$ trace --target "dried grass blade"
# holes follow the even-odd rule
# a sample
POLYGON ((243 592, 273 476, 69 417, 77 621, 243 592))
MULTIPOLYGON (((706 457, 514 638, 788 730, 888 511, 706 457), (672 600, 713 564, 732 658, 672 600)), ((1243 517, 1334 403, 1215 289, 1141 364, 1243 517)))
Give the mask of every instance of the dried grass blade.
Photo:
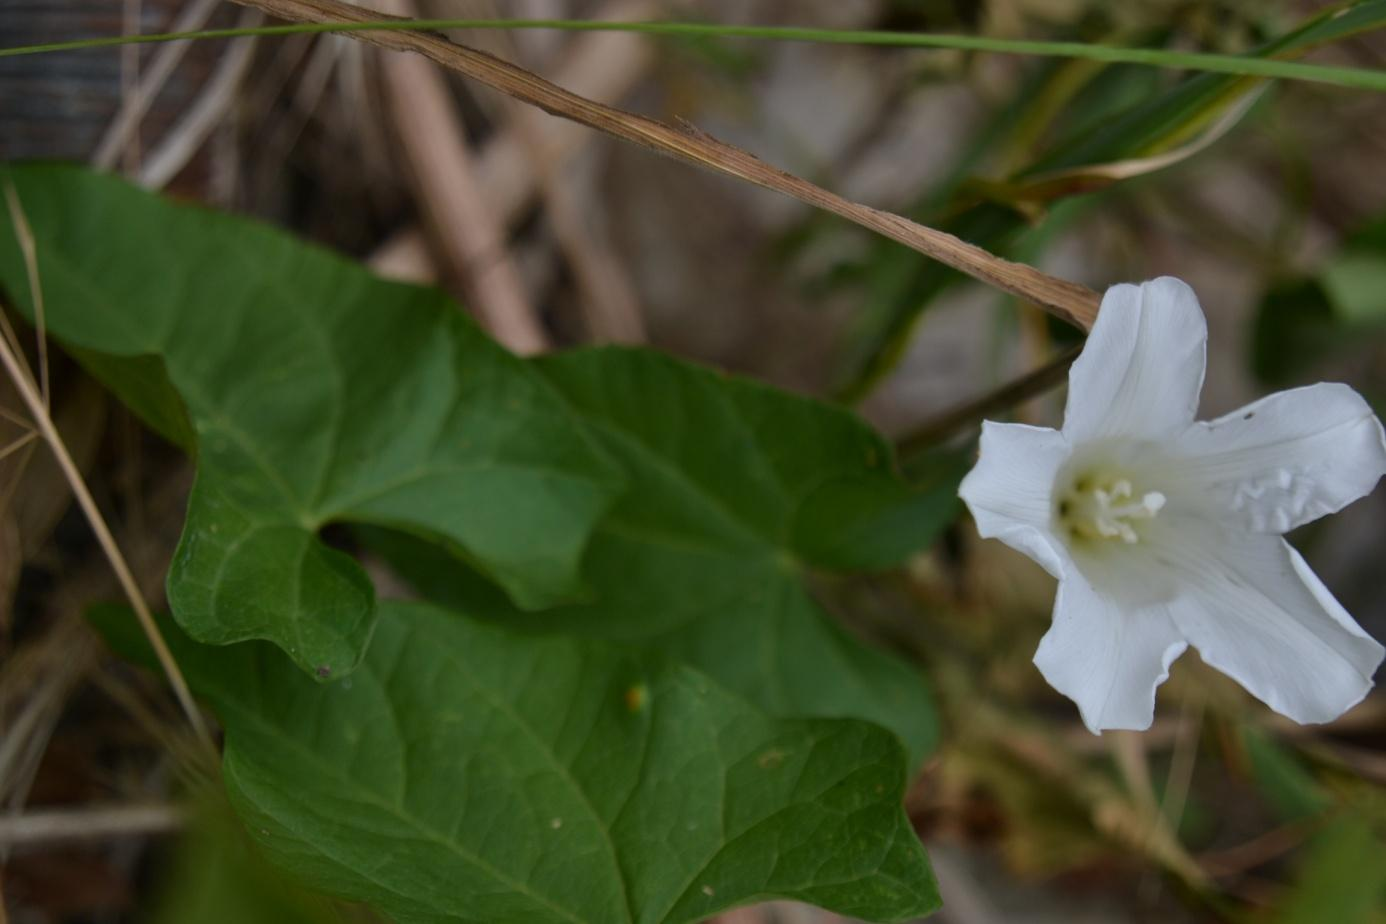
MULTIPOLYGON (((855 203, 764 162, 749 153, 687 126, 676 127, 590 100, 563 89, 518 66, 431 33, 393 30, 349 32, 353 38, 391 49, 417 52, 452 70, 548 112, 662 153, 784 194, 857 223, 999 289, 1029 301, 1063 319, 1087 330, 1096 318, 1099 295, 1085 287, 1000 258, 944 232, 921 225, 899 215, 855 203)), ((299 23, 368 23, 389 17, 334 0, 234 0, 280 18, 299 23)))
MULTIPOLYGON (((49 368, 46 333, 46 318, 42 293, 39 283, 36 247, 32 230, 20 205, 13 183, 6 181, 5 192, 10 218, 24 259, 33 306, 39 369, 37 385, 45 411, 50 407, 49 368)), ((12 329, 6 322, 5 331, 11 341, 13 349, 22 357, 22 352, 12 329)), ((32 370, 28 370, 26 361, 24 367, 32 379, 32 370)))
MULTIPOLYGON (((51 450, 133 609, 196 735, 213 756, 217 753, 215 742, 192 696, 185 679, 163 637, 126 560, 55 425, 43 395, 7 337, 0 340, 0 364, 10 377, 33 420, 33 424, 51 450)), ((37 317, 41 296, 32 236, 17 194, 11 183, 6 190, 16 235, 20 239, 30 277, 31 293, 37 317), (22 244, 26 236, 30 243, 27 248, 22 244)), ((43 344, 43 331, 40 327, 40 343, 43 344)))

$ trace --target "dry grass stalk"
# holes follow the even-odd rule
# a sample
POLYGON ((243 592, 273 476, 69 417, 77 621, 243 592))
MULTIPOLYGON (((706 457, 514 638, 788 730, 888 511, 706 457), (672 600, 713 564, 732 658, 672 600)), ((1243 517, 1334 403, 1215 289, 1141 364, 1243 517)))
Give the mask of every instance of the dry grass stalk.
MULTIPOLYGON (((19 201, 13 186, 7 184, 5 191, 6 203, 11 219, 17 230, 16 236, 26 268, 27 281, 32 295, 35 327, 38 332, 37 349, 39 371, 36 383, 44 412, 50 409, 49 365, 46 338, 46 309, 39 281, 35 242, 24 221, 19 201)), ((28 374, 29 380, 33 382, 33 372, 29 367, 15 332, 1 313, 0 319, 7 344, 19 356, 21 369, 28 374)), ((25 426, 33 426, 20 418, 19 423, 25 426)))
POLYGON ((13 605, 22 567, 21 543, 17 526, 9 512, 0 507, 0 659, 7 659, 11 642, 10 635, 13 625, 13 605))
POLYGON ((37 431, 30 430, 19 437, 15 440, 0 448, 0 460, 1 460, 12 454, 25 448, 32 441, 38 437, 37 431))
MULTIPOLYGON (((550 164, 555 173, 562 175, 593 136, 580 125, 551 118, 531 108, 518 106, 494 134, 481 144, 475 154, 475 176, 489 211, 503 227, 514 227, 538 191, 533 161, 550 164)), ((603 101, 617 100, 633 87, 653 60, 649 44, 626 34, 592 33, 578 36, 565 47, 555 67, 555 82, 584 95, 603 101)), ((438 271, 421 230, 411 227, 400 230, 376 249, 367 262, 376 273, 400 280, 432 284, 438 281, 438 271)), ((614 3, 598 12, 604 19, 636 18, 648 6, 641 0, 614 3)))
MULTIPOLYGON (((483 180, 483 192, 493 210, 512 226, 537 192, 534 162, 550 163, 560 174, 593 137, 582 125, 551 118, 529 107, 515 107, 514 112, 478 152, 478 174, 483 180)), ((608 103, 617 101, 630 91, 647 71, 654 60, 653 46, 639 37, 617 33, 580 34, 567 43, 553 67, 554 83, 582 96, 608 103)), ((619 0, 597 10, 596 18, 618 20, 649 18, 657 14, 655 8, 642 0, 619 0)))
MULTIPOLYGON (((156 623, 125 558, 55 425, 47 407, 46 393, 42 393, 20 351, 13 348, 13 331, 6 331, 10 336, 0 338, 0 361, 27 408, 35 427, 49 447, 125 593, 196 734, 211 754, 217 753, 215 743, 194 701, 184 678, 156 623)), ((40 301, 33 235, 12 185, 6 191, 15 233, 28 266, 36 312, 37 336, 40 344, 44 343, 46 334, 37 305, 40 301)))
MULTIPOLYGON (((405 31, 351 32, 353 38, 391 49, 416 52, 485 85, 551 113, 662 153, 784 194, 857 223, 999 289, 1029 301, 1067 321, 1088 330, 1095 319, 1100 299, 1097 293, 1085 287, 1000 258, 944 232, 929 228, 903 217, 856 203, 772 166, 742 150, 689 127, 675 127, 590 100, 563 89, 516 65, 452 42, 437 34, 405 31)), ((380 16, 335 0, 234 0, 291 22, 320 23, 380 21, 380 16)))
MULTIPOLYGON (((526 294, 520 275, 506 251, 503 232, 485 201, 476 175, 473 158, 442 75, 418 57, 390 55, 381 60, 381 71, 390 107, 427 222, 434 230, 437 243, 466 290, 468 303, 495 338, 521 356, 544 351, 549 341, 526 294)), ((409 0, 391 0, 390 7, 398 11, 411 11, 409 0)))
POLYGON ((38 811, 9 817, 0 818, 0 850, 124 837, 143 837, 176 831, 185 824, 185 812, 175 805, 143 805, 91 806, 78 809, 38 811))
MULTIPOLYGON (((252 61, 255 38, 236 39, 225 52, 215 71, 195 101, 161 140, 157 148, 150 152, 137 172, 140 183, 147 188, 161 189, 174 179, 193 158, 233 105, 240 85, 252 61)), ((257 14, 248 10, 237 25, 243 29, 258 26, 263 19, 257 14)))
MULTIPOLYGON (((96 646, 89 630, 75 616, 63 615, 50 630, 7 657, 4 674, 0 678, 0 726, 7 732, 0 740, 0 805, 14 810, 24 804, 55 729, 69 698, 96 660, 96 646)), ((0 860, 5 856, 6 849, 0 843, 0 860)))
MULTIPOLYGON (((26 560, 36 560, 45 554, 45 544, 69 509, 72 498, 69 484, 49 454, 35 452, 43 441, 35 439, 16 457, 6 460, 0 474, 0 508, 12 516, 21 537, 21 553, 26 560)), ((86 378, 69 379, 59 401, 55 399, 50 415, 78 469, 85 474, 92 470, 106 429, 107 397, 98 385, 86 378)))
MULTIPOLYGON (((191 46, 192 42, 173 42, 159 47, 148 68, 140 77, 139 82, 125 93, 120 109, 102 137, 92 158, 92 164, 103 171, 113 168, 130 141, 143 116, 175 70, 191 46)), ((196 0, 182 9, 178 17, 170 26, 171 31, 180 32, 196 31, 204 27, 211 15, 219 5, 219 0, 196 0)))
POLYGON ((410 226, 400 230, 380 244, 365 261, 374 274, 394 280, 429 285, 435 284, 438 280, 438 271, 429 249, 427 240, 419 228, 410 226))
MULTIPOLYGON (((581 297, 582 311, 592 341, 639 344, 649 341, 647 331, 633 284, 602 230, 582 206, 581 193, 564 173, 560 157, 550 151, 533 110, 506 99, 513 116, 507 124, 524 144, 524 158, 530 165, 529 174, 538 182, 550 227, 576 280, 581 297)), ((595 12, 597 18, 607 20, 637 20, 651 17, 658 12, 649 4, 617 2, 595 12)), ((623 51, 626 58, 634 57, 628 49, 642 49, 646 47, 636 36, 614 35, 627 41, 610 50, 613 55, 623 51)), ((513 56, 520 54, 508 33, 499 34, 497 43, 509 48, 513 56)))

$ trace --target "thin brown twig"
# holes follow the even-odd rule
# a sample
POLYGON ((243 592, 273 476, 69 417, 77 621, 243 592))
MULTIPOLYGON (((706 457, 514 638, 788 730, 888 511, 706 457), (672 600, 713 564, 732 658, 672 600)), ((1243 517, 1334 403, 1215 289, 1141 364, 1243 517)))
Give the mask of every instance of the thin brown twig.
MULTIPOLYGON (((185 109, 178 122, 161 139, 157 147, 149 152, 138 172, 139 183, 147 188, 161 189, 174 179, 193 157, 232 107, 238 90, 251 64, 256 41, 253 36, 235 39, 225 52, 195 101, 185 109)), ((237 28, 251 28, 260 24, 263 17, 252 11, 244 11, 237 28)))
POLYGON ((24 446, 14 467, 15 474, 8 484, 0 489, 0 513, 7 511, 20 483, 23 479, 29 463, 37 446, 39 445, 38 441, 31 441, 24 446))
POLYGON ((35 811, 8 817, 0 817, 0 849, 16 847, 99 840, 123 837, 143 837, 175 831, 185 824, 185 813, 179 806, 156 804, 103 806, 35 811))
MULTIPOLYGON (((213 756, 217 753, 215 744, 182 674, 158 627, 128 564, 55 425, 32 377, 8 342, 0 342, 0 360, 62 471, 127 597, 197 736, 213 756)), ((17 195, 11 199, 12 205, 24 219, 17 195)), ((36 263, 33 263, 31 279, 37 277, 36 263)), ((38 288, 30 291, 36 301, 38 288)), ((32 254, 25 252, 26 262, 32 254)), ((20 233, 17 222, 16 234, 20 233)))
MULTIPOLYGON (((32 230, 20 205, 13 182, 7 179, 5 189, 8 211, 25 264, 34 313, 39 371, 38 386, 45 411, 51 406, 46 329, 46 316, 41 288, 39 284, 36 245, 32 230)), ((17 338, 13 346, 18 350, 17 338)))
POLYGON ((0 337, 16 355, 22 369, 31 380, 35 379, 34 373, 16 333, 3 310, 0 310, 0 337))
POLYGON ((897 449, 901 457, 907 457, 935 445, 956 431, 989 415, 1001 411, 1063 382, 1070 367, 1081 351, 1081 345, 1076 345, 1061 353, 1044 365, 987 393, 972 401, 950 409, 927 421, 897 440, 897 449))
MULTIPOLYGON (((123 100, 128 103, 137 91, 140 78, 140 49, 136 44, 132 44, 122 47, 120 58, 120 79, 123 100)), ((141 31, 140 27, 142 0, 124 0, 122 12, 122 32, 126 35, 138 35, 141 31)), ((138 132, 128 136, 123 149, 125 170, 132 173, 137 171, 140 165, 141 153, 138 132)))
MULTIPOLYGON (((550 118, 534 108, 517 106, 513 115, 476 149, 476 176, 486 205, 504 228, 516 225, 538 190, 531 162, 536 157, 551 163, 556 173, 566 172, 592 139, 592 134, 578 123, 550 118)), ((604 101, 620 99, 636 83, 653 58, 648 46, 616 33, 590 33, 578 37, 565 48, 555 66, 554 82, 587 96, 604 101)), ((375 272, 411 281, 436 283, 439 272, 420 229, 405 226, 380 245, 367 261, 375 272)), ((603 18, 622 19, 637 18, 644 5, 642 0, 627 0, 599 10, 603 18)))
POLYGON ((1199 854, 1196 858, 1200 866, 1212 876, 1218 878, 1240 875, 1294 849, 1308 837, 1314 826, 1313 821, 1295 821, 1272 829, 1245 842, 1226 848, 1199 854))
MULTIPOLYGON (((611 252, 601 231, 583 211, 569 184, 564 181, 555 158, 545 152, 541 135, 524 116, 531 111, 507 99, 511 110, 521 110, 509 121, 525 145, 532 172, 543 197, 550 226, 577 282, 590 336, 596 341, 635 344, 648 342, 647 331, 634 288, 619 261, 611 252)), ((519 53, 512 36, 504 32, 498 38, 515 56, 519 53)), ((620 15, 601 9, 598 16, 607 19, 620 15)))
MULTIPOLYGON (((1185 699, 1178 722, 1178 731, 1163 789, 1158 805, 1154 810, 1154 823, 1167 827, 1171 836, 1177 841, 1192 780, 1206 704, 1202 696, 1197 694, 1196 699, 1185 699)), ((1138 892, 1146 905, 1154 902, 1160 882, 1150 870, 1140 881, 1138 892)))
POLYGON ((0 418, 4 418, 10 421, 14 424, 26 430, 33 430, 32 424, 28 419, 17 413, 8 409, 0 404, 0 418))
POLYGON ((38 428, 54 455, 133 608, 149 641, 197 735, 212 753, 216 753, 215 743, 194 701, 184 678, 159 629, 124 557, 50 417, 46 412, 34 384, 25 378, 8 344, 0 344, 0 360, 33 415, 38 428))
POLYGON ((150 705, 145 690, 145 678, 138 675, 124 675, 111 671, 99 670, 92 672, 90 679, 92 684, 128 715, 149 737, 175 758, 175 767, 187 774, 185 782, 195 787, 207 781, 204 771, 211 769, 200 761, 200 743, 181 733, 179 727, 150 705))
POLYGON ((1108 747, 1120 772, 1133 803, 1140 811, 1153 817, 1157 811, 1157 803, 1150 771, 1148 754, 1141 733, 1124 730, 1116 730, 1106 736, 1108 747))
MULTIPOLYGON (((120 109, 105 131, 92 157, 93 165, 104 170, 112 168, 134 134, 146 112, 193 43, 186 41, 168 43, 159 47, 149 66, 140 76, 138 83, 125 96, 120 109)), ((178 17, 169 27, 172 32, 190 32, 202 29, 219 4, 219 0, 195 0, 183 8, 178 17)))
MULTIPOLYGON (((506 249, 504 235, 495 215, 487 208, 474 168, 475 159, 456 113, 444 75, 419 58, 410 56, 386 56, 381 62, 382 78, 403 150, 418 192, 418 202, 435 234, 435 240, 467 292, 468 301, 492 336, 520 356, 546 351, 550 341, 529 299, 517 268, 506 249)), ((391 9, 413 12, 411 0, 389 0, 391 9)))
MULTIPOLYGON (((527 166, 526 180, 537 188, 544 204, 544 215, 558 247, 572 273, 588 338, 594 341, 636 344, 649 340, 637 294, 623 266, 611 250, 604 230, 583 207, 571 176, 565 180, 561 156, 549 148, 543 126, 556 123, 517 100, 502 97, 500 110, 506 117, 503 127, 495 134, 514 133, 522 143, 517 162, 527 166)), ((593 63, 599 71, 624 70, 622 59, 650 60, 649 47, 636 36, 616 34, 607 37, 626 41, 607 43, 606 52, 593 63)), ((614 0, 595 11, 594 18, 606 20, 636 20, 648 18, 658 12, 645 0, 614 0)), ((480 32, 475 35, 483 50, 523 63, 525 59, 517 34, 503 31, 495 33, 480 32)), ((479 15, 499 17, 495 2, 485 0, 477 4, 479 15)), ((582 93, 604 101, 619 99, 619 93, 582 93)), ((571 64, 555 64, 556 71, 571 69, 571 64)), ((569 125, 564 127, 585 135, 581 126, 569 125)), ((554 80, 560 86, 575 86, 564 80, 554 80)))
MULTIPOLYGON (((786 195, 864 226, 1003 291, 1016 295, 1084 329, 1090 328, 1099 307, 1099 295, 1084 286, 1047 275, 1030 266, 1009 262, 947 233, 921 225, 899 215, 861 205, 772 166, 742 150, 688 126, 676 127, 596 102, 563 89, 514 64, 452 42, 437 34, 412 31, 361 32, 350 33, 353 38, 396 50, 415 51, 452 70, 541 109, 658 152, 786 195)), ((388 18, 335 0, 234 0, 290 21, 371 23, 388 18)))
MULTIPOLYGON (((548 117, 544 112, 530 107, 520 107, 478 150, 478 175, 484 182, 484 193, 493 210, 513 227, 538 190, 532 163, 534 153, 553 164, 556 171, 565 172, 591 144, 593 136, 581 123, 548 117)), ((553 64, 553 83, 600 102, 615 103, 635 86, 655 58, 648 43, 625 41, 632 37, 615 33, 590 33, 573 38, 553 64)), ((597 16, 612 19, 636 19, 653 15, 641 0, 623 0, 598 9, 597 16)))
POLYGON ((30 430, 17 439, 0 449, 0 461, 6 458, 10 455, 22 449, 39 436, 38 430, 30 430))
POLYGON ((1191 786, 1206 709, 1206 702, 1202 693, 1197 693, 1183 704, 1179 721, 1179 734, 1176 738, 1160 806, 1161 812, 1177 832, 1181 823, 1191 786))

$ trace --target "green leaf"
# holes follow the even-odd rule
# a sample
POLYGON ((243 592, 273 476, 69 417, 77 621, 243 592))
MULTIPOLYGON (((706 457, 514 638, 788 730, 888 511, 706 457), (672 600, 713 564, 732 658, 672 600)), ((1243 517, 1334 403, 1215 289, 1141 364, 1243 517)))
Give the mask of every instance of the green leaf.
POLYGON ((1382 295, 1386 280, 1386 218, 1379 217, 1349 235, 1313 274, 1279 280, 1263 295, 1254 322, 1252 345, 1252 367, 1257 376, 1271 385, 1298 384, 1321 373, 1326 362, 1362 365, 1369 373, 1379 367, 1376 357, 1386 343, 1386 299, 1382 295))
MULTIPOLYGON (((357 663, 373 625, 374 593, 363 571, 351 558, 322 544, 317 534, 325 524, 342 521, 380 524, 446 539, 523 607, 543 606, 584 595, 578 567, 590 531, 619 489, 619 477, 541 376, 489 340, 440 292, 382 281, 344 259, 256 223, 158 199, 116 179, 69 166, 8 167, 0 177, 14 184, 35 236, 49 331, 160 432, 185 445, 195 431, 198 470, 185 528, 168 580, 169 601, 181 626, 203 642, 269 638, 318 676, 340 675, 357 663)), ((33 313, 26 274, 10 221, 0 222, 0 283, 22 310, 33 313)))
POLYGON ((1324 789, 1298 758, 1263 730, 1246 725, 1241 731, 1242 740, 1257 787, 1283 821, 1299 821, 1321 815, 1332 803, 1324 789))
POLYGON ((836 406, 795 396, 744 378, 731 377, 651 352, 605 347, 539 358, 538 367, 601 439, 605 450, 624 465, 631 486, 609 518, 633 527, 696 533, 719 547, 736 548, 749 545, 780 560, 831 570, 878 570, 896 565, 931 542, 956 513, 954 484, 907 485, 896 475, 893 447, 855 415, 836 406))
POLYGON ((1323 921, 1338 924, 1374 924, 1386 919, 1386 865, 1379 861, 1386 853, 1386 842, 1367 819, 1344 815, 1313 837, 1307 857, 1301 866, 1297 880, 1273 919, 1281 924, 1318 924, 1323 921))
POLYGON ((1284 385, 1297 381, 1304 371, 1337 352, 1345 345, 1344 333, 1323 287, 1313 279, 1294 279, 1278 283, 1263 295, 1257 310, 1252 333, 1251 366, 1256 376, 1268 384, 1284 385))
MULTIPOLYGON (((906 778, 904 754, 896 738, 868 723, 849 720, 777 720, 766 716, 687 667, 601 642, 519 637, 424 605, 383 602, 375 640, 354 676, 333 684, 318 684, 291 668, 280 652, 257 642, 213 650, 173 638, 174 649, 194 688, 213 704, 226 730, 224 777, 234 806, 269 857, 323 891, 372 903, 398 922, 693 922, 738 903, 778 896, 798 899, 868 920, 900 921, 928 913, 940 903, 924 852, 901 807, 906 778)), ((95 618, 127 653, 143 648, 130 619, 111 618, 95 618)))
POLYGON ((1348 250, 1337 255, 1323 267, 1320 278, 1329 298, 1342 320, 1348 323, 1386 323, 1386 251, 1348 250))
MULTIPOLYGON (((1164 153, 1187 143, 1229 112, 1261 82, 1254 78, 1209 73, 1194 75, 1158 93, 1143 94, 1139 102, 1104 119, 1090 129, 1064 137, 1006 179, 1005 185, 1023 186, 1051 174, 1164 153)), ((856 341, 842 370, 839 392, 846 399, 857 400, 896 365, 920 316, 939 294, 964 277, 922 256, 902 254, 900 259, 912 264, 907 278, 896 280, 893 296, 877 294, 856 332, 856 341)), ((968 184, 961 184, 953 203, 940 208, 935 193, 927 190, 910 215, 926 224, 939 227, 992 252, 1005 255, 1033 215, 968 196, 968 184)), ((1311 15, 1294 30, 1265 43, 1248 58, 1295 57, 1323 44, 1386 26, 1386 0, 1368 0, 1345 9, 1337 7, 1311 15)), ((969 173, 986 160, 983 152, 969 146, 958 165, 969 173)), ((1090 190, 1089 184, 1059 184, 1046 195, 1076 195, 1090 190)), ((1094 82, 1107 82, 1130 74, 1119 65, 1099 71, 1094 82)), ((1008 127, 1024 123, 1004 110, 994 120, 1008 127)), ((902 251, 894 242, 873 241, 876 250, 902 251)), ((986 140, 993 145, 1005 136, 992 127, 986 140)), ((1019 93, 1037 93, 1042 81, 1035 81, 1019 93)))
POLYGON ((260 857, 222 797, 200 806, 189 829, 177 841, 174 855, 151 919, 156 924, 249 924, 254 921, 276 924, 343 924, 344 918, 334 912, 327 900, 294 887, 260 857))
POLYGON ((15 56, 148 43, 255 36, 262 37, 338 32, 407 30, 526 29, 631 32, 669 36, 688 40, 733 38, 970 50, 1005 54, 1050 56, 1092 61, 1137 63, 1142 65, 1313 81, 1361 89, 1386 90, 1386 78, 1373 69, 1336 67, 1228 55, 1145 48, 1125 48, 1102 43, 1032 41, 973 35, 953 35, 900 31, 853 30, 683 22, 646 22, 540 19, 415 19, 371 22, 321 22, 128 36, 108 36, 0 49, 0 58, 15 56))
POLYGON ((903 739, 916 763, 938 736, 935 714, 919 668, 855 640, 829 617, 803 586, 808 567, 838 570, 886 567, 929 544, 955 515, 956 477, 939 477, 920 487, 909 487, 894 473, 891 446, 854 416, 840 409, 646 352, 604 348, 542 358, 537 365, 599 438, 608 454, 624 467, 629 486, 594 534, 583 573, 597 592, 593 602, 523 613, 455 561, 397 538, 377 547, 429 597, 504 624, 539 632, 561 631, 638 643, 687 661, 774 715, 860 716, 887 726, 903 739))
MULTIPOLYGON (((186 528, 169 576, 169 595, 177 620, 204 643, 269 638, 320 677, 339 675, 355 663, 372 627, 374 591, 354 559, 319 542, 316 532, 326 521, 370 522, 420 539, 405 571, 437 570, 444 585, 473 569, 483 575, 442 596, 501 621, 535 630, 634 640, 691 662, 776 715, 864 716, 897 731, 916 761, 934 744, 937 722, 919 669, 858 642, 824 613, 802 583, 806 569, 858 570, 890 567, 930 542, 956 512, 955 476, 912 489, 897 476, 889 445, 854 416, 836 408, 646 353, 597 349, 525 364, 502 353, 434 292, 381 282, 339 260, 247 222, 159 202, 112 179, 63 168, 26 168, 13 173, 36 233, 45 274, 50 329, 164 433, 196 447, 200 466, 186 528), (630 482, 590 547, 584 545, 617 484, 630 482), (112 242, 102 229, 120 215, 126 231, 112 242), (579 554, 588 596, 574 599, 579 554)), ((0 274, 22 298, 28 294, 14 244, 0 237, 0 274)))

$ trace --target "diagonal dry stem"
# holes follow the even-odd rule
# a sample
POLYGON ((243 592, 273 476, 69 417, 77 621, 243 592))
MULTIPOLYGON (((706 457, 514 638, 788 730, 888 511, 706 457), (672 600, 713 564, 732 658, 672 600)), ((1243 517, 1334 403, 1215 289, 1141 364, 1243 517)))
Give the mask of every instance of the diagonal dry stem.
MULTIPOLYGON (((1000 258, 944 232, 921 225, 899 215, 855 203, 764 162, 745 151, 718 140, 690 126, 676 127, 593 101, 563 89, 514 64, 426 32, 395 30, 349 32, 353 38, 392 49, 417 52, 452 70, 545 111, 668 155, 784 194, 857 223, 999 289, 1029 301, 1070 323, 1089 330, 1099 306, 1099 295, 1085 287, 1000 258)), ((367 23, 391 18, 335 0, 234 0, 283 19, 301 23, 367 23)))
MULTIPOLYGON (((114 167, 120 154, 126 150, 148 108, 172 75, 188 50, 192 47, 192 42, 177 42, 161 46, 154 55, 149 67, 139 76, 139 81, 123 98, 121 107, 103 135, 91 159, 92 164, 103 171, 114 167)), ((203 28, 219 4, 218 0, 194 0, 181 9, 178 17, 170 26, 171 31, 178 32, 195 31, 203 28)))
MULTIPOLYGON (((44 409, 50 408, 49 369, 46 332, 46 318, 42 293, 39 283, 35 243, 32 231, 20 205, 17 193, 12 182, 6 181, 5 192, 10 218, 25 262, 34 313, 39 371, 38 386, 44 409)), ((12 329, 6 323, 6 328, 14 349, 22 355, 12 329)))
POLYGON ((24 448, 31 442, 39 436, 38 432, 34 430, 30 430, 12 442, 0 448, 0 461, 6 458, 10 455, 24 448))
MULTIPOLYGON (((9 337, 0 338, 0 363, 11 379, 33 420, 33 425, 50 448, 58 464, 130 603, 197 736, 212 755, 216 754, 216 746, 182 674, 157 625, 122 552, 87 487, 51 417, 45 398, 20 354, 12 345, 9 337)), ((22 248, 31 281, 31 294, 36 307, 40 301, 37 265, 30 235, 30 245, 22 248)), ((7 190, 16 233, 22 240, 29 230, 18 198, 11 185, 7 190)), ((40 344, 44 334, 40 328, 40 344)))
POLYGON ((27 431, 33 429, 28 419, 0 404, 0 418, 5 419, 27 431))
POLYGON ((907 457, 937 445, 962 428, 975 424, 985 418, 1012 407, 1063 382, 1070 367, 1081 351, 1081 346, 1074 346, 1062 352, 1043 365, 969 402, 947 410, 920 425, 897 440, 897 450, 902 457, 907 457))
POLYGON ((0 849, 17 846, 65 844, 132 837, 140 838, 171 833, 181 829, 186 823, 185 811, 180 806, 168 804, 101 805, 36 811, 0 819, 0 849))
POLYGON ((34 383, 26 377, 8 343, 0 342, 0 363, 11 378, 33 417, 38 430, 51 449, 78 502, 137 616, 146 635, 196 733, 212 753, 216 752, 214 741, 194 701, 184 678, 155 621, 126 561, 45 407, 34 383))
MULTIPOLYGON (((476 160, 453 106, 444 74, 417 57, 388 55, 379 63, 383 87, 404 156, 418 192, 416 199, 444 255, 466 291, 468 305, 478 314, 487 330, 506 347, 520 355, 531 355, 549 349, 550 343, 506 245, 498 216, 487 208, 484 192, 474 169, 476 160)), ((413 12, 411 0, 389 0, 392 10, 413 12)))
POLYGON ((8 483, 0 486, 0 514, 4 514, 8 510, 27 469, 38 441, 29 441, 20 451, 19 457, 14 464, 15 475, 9 479, 8 483))

